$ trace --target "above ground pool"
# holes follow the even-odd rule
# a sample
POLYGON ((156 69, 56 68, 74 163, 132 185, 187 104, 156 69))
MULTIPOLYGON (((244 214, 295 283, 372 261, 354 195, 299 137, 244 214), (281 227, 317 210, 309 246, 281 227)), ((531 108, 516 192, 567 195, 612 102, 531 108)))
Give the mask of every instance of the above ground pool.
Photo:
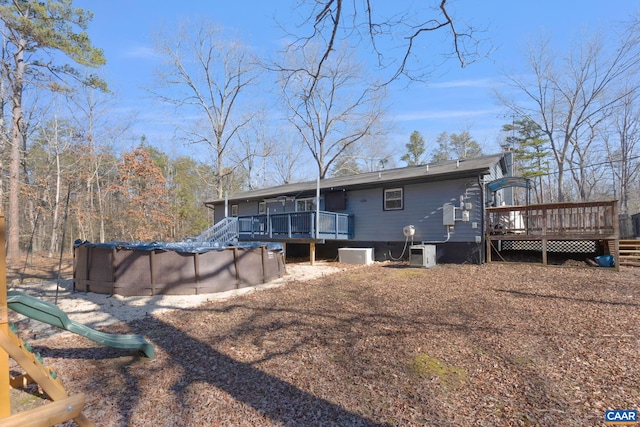
POLYGON ((278 244, 253 243, 230 246, 224 246, 214 243, 187 242, 171 243, 116 242, 102 243, 92 243, 85 241, 76 241, 74 245, 74 289, 79 291, 128 296, 147 296, 163 294, 178 295, 200 294, 221 292, 265 283, 284 276, 285 271, 282 245, 278 244))

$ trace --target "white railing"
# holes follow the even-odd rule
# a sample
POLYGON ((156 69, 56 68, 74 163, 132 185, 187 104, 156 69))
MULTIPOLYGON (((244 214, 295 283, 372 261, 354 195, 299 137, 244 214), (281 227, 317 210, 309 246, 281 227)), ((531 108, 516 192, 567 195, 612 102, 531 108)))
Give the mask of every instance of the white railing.
POLYGON ((196 242, 216 242, 224 244, 237 241, 238 235, 238 220, 234 217, 226 217, 196 237, 196 242))

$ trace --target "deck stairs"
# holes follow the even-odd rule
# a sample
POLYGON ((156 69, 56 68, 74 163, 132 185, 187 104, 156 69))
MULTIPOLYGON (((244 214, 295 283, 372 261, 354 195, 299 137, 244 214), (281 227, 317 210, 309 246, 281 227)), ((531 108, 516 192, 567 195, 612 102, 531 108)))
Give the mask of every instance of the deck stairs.
POLYGON ((619 250, 620 264, 630 266, 636 266, 640 267, 640 240, 619 240, 619 250))
POLYGON ((195 241, 200 242, 217 242, 225 245, 230 243, 237 242, 238 236, 238 219, 235 217, 227 217, 215 224, 210 228, 206 230, 195 238, 195 241))

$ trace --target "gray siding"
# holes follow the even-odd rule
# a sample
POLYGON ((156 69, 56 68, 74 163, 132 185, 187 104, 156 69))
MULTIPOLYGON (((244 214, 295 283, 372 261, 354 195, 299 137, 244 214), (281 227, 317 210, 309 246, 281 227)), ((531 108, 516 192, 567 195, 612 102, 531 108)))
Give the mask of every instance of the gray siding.
MULTIPOLYGON (((419 167, 410 167, 351 176, 330 178, 321 182, 322 198, 330 192, 346 191, 346 208, 340 212, 352 215, 353 240, 328 240, 317 248, 317 255, 334 258, 341 247, 373 247, 377 260, 396 259, 391 255, 407 257, 403 228, 408 225, 416 227, 412 241, 415 245, 423 242, 437 245, 437 262, 483 262, 484 257, 482 244, 484 207, 492 202, 511 204, 512 189, 504 189, 497 192, 494 202, 492 193, 483 193, 485 184, 499 178, 510 175, 510 160, 503 155, 493 155, 475 159, 447 162, 419 167), (385 211, 383 202, 385 189, 403 188, 403 209, 385 211), (443 207, 446 203, 455 207, 456 221, 449 231, 443 223, 443 207), (462 221, 463 210, 469 214, 469 221, 462 221), (415 183, 423 179, 433 180, 429 182, 415 183), (479 185, 477 174, 483 174, 479 185)), ((240 217, 259 214, 259 200, 272 200, 267 205, 269 213, 294 212, 296 204, 292 197, 314 198, 316 183, 308 182, 240 193, 231 204, 237 204, 240 217), (286 199, 284 204, 280 201, 281 197, 286 199)), ((290 242, 287 248, 290 253, 304 256, 303 252, 309 253, 308 244, 290 242)), ((224 218, 224 202, 218 199, 206 204, 215 207, 215 223, 224 218)), ((325 211, 323 199, 319 208, 325 211)))
MULTIPOLYGON (((513 205, 513 188, 509 187, 497 191, 495 195, 491 192, 487 190, 487 195, 486 193, 485 198, 487 205, 499 206, 504 205, 513 205)), ((506 176, 504 172, 500 163, 496 163, 491 169, 490 174, 485 177, 484 182, 487 183, 502 178, 506 176)))
MULTIPOLYGON (((475 178, 446 181, 404 185, 404 209, 400 210, 385 211, 383 205, 383 188, 349 191, 347 201, 347 213, 354 215, 354 241, 403 241, 405 238, 402 232, 403 226, 414 225, 416 231, 413 239, 416 244, 422 241, 439 242, 447 241, 447 230, 443 224, 443 205, 448 202, 460 208, 460 197, 464 196, 464 202, 472 205, 469 222, 456 221, 449 237, 450 242, 476 242, 476 236, 481 236, 482 218, 482 211, 479 188, 475 178)), ((461 211, 457 210, 456 217, 461 218, 461 211)))
MULTIPOLYGON (((251 200, 244 202, 229 202, 228 215, 231 216, 231 205, 236 204, 238 205, 238 215, 241 216, 259 215, 259 200, 251 200)), ((266 203, 270 213, 276 213, 291 212, 295 210, 294 201, 288 200, 283 204, 280 202, 272 202, 266 203)), ((216 204, 214 212, 214 223, 221 221, 225 215, 224 204, 216 204)))
MULTIPOLYGON (((427 242, 459 242, 476 243, 476 237, 482 235, 482 211, 480 189, 476 178, 466 178, 454 180, 402 185, 360 190, 351 190, 347 192, 347 208, 344 212, 354 216, 354 241, 387 242, 404 241, 403 227, 412 224, 415 228, 414 243, 427 242), (464 204, 471 203, 469 222, 457 221, 447 237, 447 229, 443 224, 443 204, 448 203, 459 209, 462 195, 464 204), (383 205, 384 188, 403 188, 403 210, 385 210, 383 205)), ((288 199, 284 205, 280 202, 271 202, 267 204, 270 213, 295 212, 295 203, 288 199)), ((239 216, 254 215, 258 214, 258 201, 238 202, 239 216)), ((216 205, 214 216, 216 223, 224 218, 224 205, 216 205)), ((493 176, 502 176, 499 168, 493 171, 493 176)), ((461 218, 462 212, 456 208, 456 218, 461 218)), ((229 215, 232 210, 229 205, 229 215)))

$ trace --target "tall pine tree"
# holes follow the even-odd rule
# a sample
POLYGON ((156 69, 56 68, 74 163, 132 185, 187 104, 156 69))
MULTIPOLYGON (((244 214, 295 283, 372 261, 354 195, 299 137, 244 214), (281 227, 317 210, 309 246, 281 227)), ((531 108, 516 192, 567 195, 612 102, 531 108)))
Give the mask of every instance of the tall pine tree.
POLYGON ((73 7, 71 0, 50 0, 45 2, 29 0, 18 1, 0 0, 0 28, 6 47, 6 57, 1 61, 11 89, 10 98, 12 106, 12 127, 9 172, 9 193, 7 253, 7 259, 19 255, 19 237, 20 233, 19 214, 20 210, 19 201, 21 152, 25 127, 23 109, 23 94, 27 85, 38 83, 38 87, 46 87, 52 90, 61 90, 65 86, 61 79, 66 76, 87 85, 106 88, 104 82, 94 76, 84 77, 79 70, 67 64, 59 64, 51 62, 52 52, 60 52, 77 64, 93 67, 101 66, 106 62, 102 51, 92 46, 85 30, 92 17, 91 13, 82 9, 73 7))
POLYGON ((514 156, 516 171, 515 173, 523 177, 532 179, 536 183, 535 190, 536 199, 538 203, 544 203, 543 182, 543 177, 548 175, 550 167, 549 164, 551 152, 548 139, 544 138, 544 133, 539 125, 534 121, 529 118, 523 118, 512 123, 503 125, 502 130, 509 134, 506 138, 506 148, 513 150, 515 154, 514 156))
POLYGON ((437 138, 438 147, 432 156, 432 162, 437 162, 455 159, 467 159, 477 157, 482 155, 482 149, 478 142, 474 140, 470 133, 468 131, 464 131, 458 134, 443 132, 437 138))
POLYGON ((407 162, 407 166, 414 166, 419 165, 423 163, 422 157, 425 151, 425 142, 423 136, 417 131, 413 131, 410 137, 409 143, 405 144, 407 151, 401 158, 400 160, 407 162))

